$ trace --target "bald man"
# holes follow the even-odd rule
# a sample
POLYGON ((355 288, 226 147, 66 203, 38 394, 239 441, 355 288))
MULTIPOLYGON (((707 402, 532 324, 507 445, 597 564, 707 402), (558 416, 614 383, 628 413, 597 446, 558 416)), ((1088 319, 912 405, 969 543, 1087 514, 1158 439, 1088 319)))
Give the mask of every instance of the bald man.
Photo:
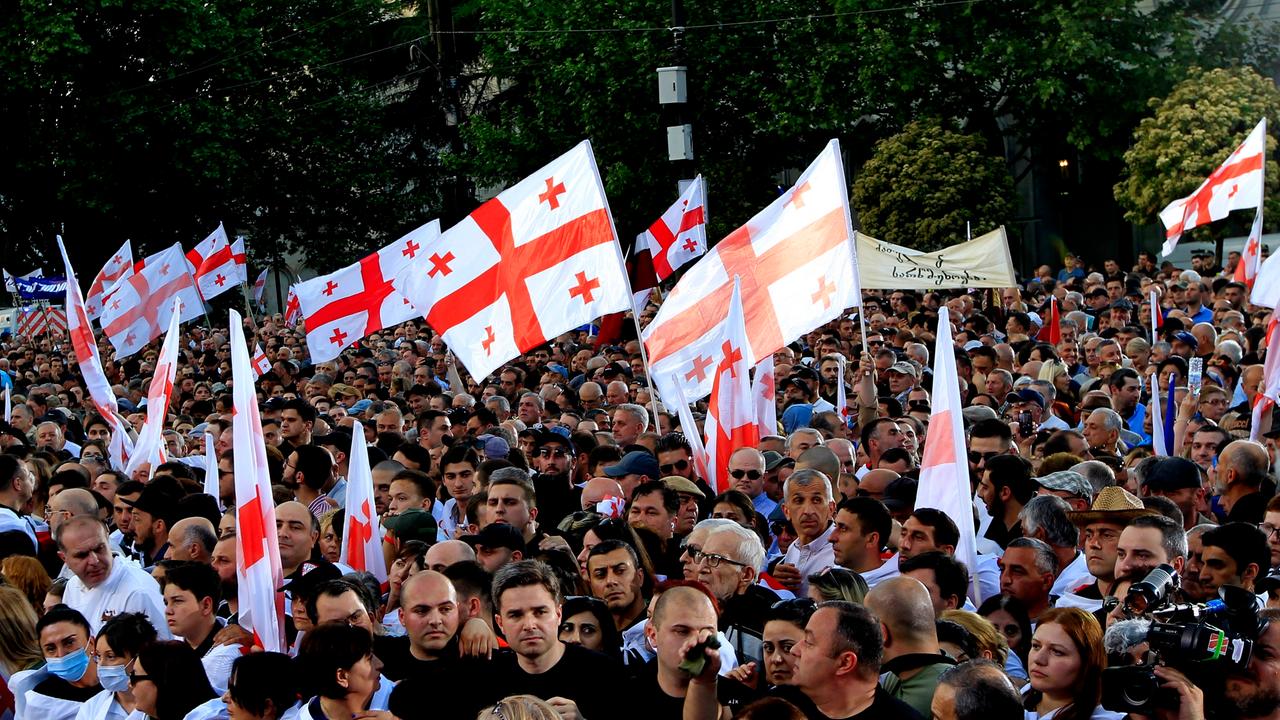
POLYGON ((47 505, 48 512, 47 517, 50 528, 51 534, 55 535, 62 524, 73 517, 88 516, 99 517, 98 503, 91 492, 82 488, 72 488, 64 490, 50 498, 47 505))
POLYGON ((897 472, 886 469, 873 469, 866 473, 857 484, 857 495, 871 497, 883 502, 885 490, 889 484, 901 477, 897 472))
POLYGON ((656 656, 656 673, 646 673, 636 692, 629 695, 646 717, 716 717, 719 712, 715 679, 719 664, 719 652, 711 649, 706 650, 707 662, 697 682, 679 667, 689 650, 696 644, 717 633, 717 614, 709 598, 701 591, 688 587, 674 587, 662 593, 655 604, 653 615, 645 627, 645 635, 656 656))
POLYGON ((621 486, 616 480, 606 477, 597 477, 591 479, 584 485, 581 496, 581 510, 595 512, 597 504, 601 501, 609 497, 624 498, 624 492, 621 486))
POLYGON ((1269 458, 1264 446, 1248 440, 1237 440, 1228 444, 1220 454, 1215 474, 1215 493, 1220 496, 1222 506, 1227 512, 1226 522, 1244 522, 1254 525, 1262 524, 1268 499, 1261 490, 1269 471, 1269 458))
POLYGON ((474 562, 477 558, 472 546, 460 540, 447 540, 433 545, 426 552, 424 562, 427 568, 437 573, 443 572, 446 568, 460 562, 470 561, 474 562))
POLYGON ((459 658, 456 644, 450 645, 460 626, 458 595, 452 583, 442 574, 433 570, 426 570, 410 577, 403 583, 400 599, 400 619, 407 632, 409 657, 402 677, 422 678, 424 673, 429 673, 442 662, 459 658))
POLYGON ((865 599, 865 606, 879 617, 883 629, 884 649, 880 685, 891 695, 910 705, 924 716, 928 716, 933 695, 940 675, 955 663, 941 653, 936 631, 933 602, 926 587, 914 578, 899 576, 883 580, 869 591, 865 599))
POLYGON ((217 534, 211 522, 204 517, 188 517, 175 523, 169 534, 170 549, 168 558, 173 560, 190 561, 211 564, 214 549, 217 542, 217 534))

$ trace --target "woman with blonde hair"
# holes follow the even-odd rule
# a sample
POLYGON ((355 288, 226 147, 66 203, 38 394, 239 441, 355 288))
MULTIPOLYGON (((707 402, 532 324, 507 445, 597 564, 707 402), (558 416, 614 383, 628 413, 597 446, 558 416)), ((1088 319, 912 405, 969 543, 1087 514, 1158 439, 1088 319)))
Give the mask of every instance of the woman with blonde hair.
POLYGON ((548 703, 531 695, 516 695, 502 699, 492 707, 483 711, 477 716, 477 720, 561 720, 561 715, 548 703))
POLYGON ((6 582, 23 592, 37 615, 43 614, 44 600, 53 582, 42 565, 35 557, 15 555, 0 561, 0 573, 6 582))
MULTIPOLYGON (((35 611, 22 592, 16 588, 0 584, 0 696, 22 697, 40 678, 21 671, 33 670, 45 663, 36 628, 38 619, 35 611), (22 673, 27 679, 20 682, 14 680, 15 673, 22 673)), ((0 716, 6 712, 4 704, 0 702, 0 716)))
POLYGON ((1124 714, 1105 710, 1099 704, 1101 693, 1101 673, 1107 662, 1101 627, 1093 615, 1079 608, 1054 608, 1042 615, 1034 632, 1028 663, 1030 682, 1024 695, 1024 707, 1027 720, 1109 720, 1123 718, 1124 714))
POLYGON ((808 576, 809 596, 813 601, 819 603, 829 601, 846 601, 861 605, 870 587, 859 574, 846 569, 833 567, 808 576))
POLYGON ((979 657, 991 660, 1001 666, 1016 686, 1026 681, 1026 673, 1016 655, 1011 655, 1007 639, 1003 633, 999 631, 991 621, 973 612, 956 609, 943 611, 938 619, 954 622, 969 632, 976 642, 979 657))

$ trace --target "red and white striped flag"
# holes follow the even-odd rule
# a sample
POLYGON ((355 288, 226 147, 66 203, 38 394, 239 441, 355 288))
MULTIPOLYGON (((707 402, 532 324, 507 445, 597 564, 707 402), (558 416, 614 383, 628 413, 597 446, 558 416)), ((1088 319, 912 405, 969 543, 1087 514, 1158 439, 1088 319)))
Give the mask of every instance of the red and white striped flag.
POLYGON ((732 452, 740 448, 757 446, 760 438, 752 399, 749 373, 747 333, 738 281, 735 277, 728 313, 716 366, 705 424, 709 476, 705 479, 717 494, 729 488, 728 463, 732 452))
POLYGON ((1260 434, 1261 420, 1265 413, 1270 412, 1275 405, 1280 404, 1280 321, 1273 310, 1269 319, 1265 338, 1266 356, 1264 363, 1264 376, 1253 402, 1250 439, 1257 441, 1260 434))
POLYGON ((1189 230, 1226 217, 1232 210, 1259 208, 1264 194, 1264 170, 1267 146, 1266 123, 1264 118, 1226 160, 1190 196, 1172 202, 1160 212, 1160 218, 1166 229, 1166 239, 1162 248, 1162 255, 1167 256, 1173 251, 1183 233, 1189 230))
POLYGON ((254 352, 251 358, 251 364, 254 371, 254 381, 271 370, 271 363, 260 343, 255 345, 254 352))
MULTIPOLYGON (((1152 376, 1151 401, 1149 409, 1152 415, 1152 428, 1153 450, 1155 455, 1163 457, 1168 456, 1162 414, 1162 405, 1160 401, 1160 395, 1159 374, 1152 376)), ((1150 302, 1152 337, 1152 346, 1158 341, 1158 329, 1163 322, 1157 292, 1153 289, 1150 293, 1150 302)))
POLYGON ((387 582, 388 576, 382 548, 382 535, 374 499, 374 487, 362 425, 357 419, 352 428, 352 443, 349 458, 348 486, 346 500, 345 524, 340 560, 356 571, 372 573, 381 583, 387 582))
POLYGON ((260 309, 264 307, 264 296, 266 283, 268 276, 269 268, 263 270, 254 282, 253 291, 254 303, 260 309))
MULTIPOLYGON (((977 567, 976 541, 973 520, 973 495, 971 489, 959 394, 958 378, 953 350, 954 346, 948 309, 943 305, 938 311, 936 346, 938 350, 934 355, 932 398, 932 416, 922 455, 917 507, 933 507, 946 513, 956 524, 960 531, 960 538, 953 557, 971 569, 977 567)), ((982 600, 976 580, 977 572, 971 572, 970 597, 975 605, 980 605, 982 600)))
POLYGON ((237 237, 233 243, 217 245, 211 254, 205 258, 194 274, 201 295, 206 301, 247 281, 247 260, 243 237, 237 237))
MULTIPOLYGON (((118 414, 117 400, 103 369, 96 341, 93 335, 92 327, 78 283, 61 237, 57 236, 58 245, 64 261, 67 283, 66 298, 67 324, 68 332, 79 368, 95 409, 107 422, 111 428, 111 438, 108 450, 111 466, 123 470, 126 466, 133 447, 128 432, 118 414)), ((6 404, 6 421, 9 419, 6 404)))
POLYGON ((179 328, 181 311, 179 307, 181 300, 174 298, 168 328, 147 394, 147 417, 124 472, 129 476, 144 463, 150 463, 150 472, 154 472, 155 468, 167 460, 163 435, 168 408, 173 392, 177 368, 177 358, 180 335, 179 328))
POLYGON ((755 367, 753 374, 752 396, 755 407, 755 415, 760 437, 778 435, 776 393, 776 379, 773 354, 770 354, 762 359, 755 367))
POLYGON ((185 256, 189 265, 189 271, 194 275, 204 262, 206 258, 210 257, 218 248, 229 244, 229 240, 221 221, 215 230, 193 248, 186 252, 185 256))
POLYGON ((631 272, 634 303, 637 308, 643 308, 652 289, 671 275, 676 269, 705 254, 707 249, 705 203, 705 185, 702 176, 698 174, 675 202, 644 232, 638 235, 635 242, 631 272))
POLYGON ((111 257, 95 277, 85 298, 85 306, 88 317, 92 320, 96 320, 101 314, 103 307, 103 298, 116 282, 133 272, 133 258, 130 240, 126 240, 119 250, 111 257))
POLYGON ((268 651, 285 652, 287 648, 284 625, 284 594, 279 590, 284 583, 276 526, 276 517, 260 416, 247 346, 242 331, 242 316, 231 309, 229 324, 231 330, 231 360, 233 376, 233 433, 235 488, 239 624, 254 635, 255 644, 268 651))
POLYGON ((836 409, 843 423, 848 427, 852 412, 848 402, 845 384, 847 361, 842 354, 837 353, 838 373, 836 395, 836 409))

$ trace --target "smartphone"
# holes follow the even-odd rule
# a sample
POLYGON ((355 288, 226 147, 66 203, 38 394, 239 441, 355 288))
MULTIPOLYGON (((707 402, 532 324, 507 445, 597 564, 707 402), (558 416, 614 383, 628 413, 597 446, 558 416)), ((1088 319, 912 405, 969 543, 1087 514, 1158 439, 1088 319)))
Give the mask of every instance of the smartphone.
POLYGON ((1022 437, 1030 437, 1034 432, 1034 428, 1032 420, 1031 413, 1027 411, 1023 411, 1018 414, 1019 434, 1022 437))
POLYGON ((1189 366, 1189 372, 1188 383, 1190 391, 1195 394, 1198 394, 1202 383, 1203 359, 1198 357, 1190 359, 1189 366))

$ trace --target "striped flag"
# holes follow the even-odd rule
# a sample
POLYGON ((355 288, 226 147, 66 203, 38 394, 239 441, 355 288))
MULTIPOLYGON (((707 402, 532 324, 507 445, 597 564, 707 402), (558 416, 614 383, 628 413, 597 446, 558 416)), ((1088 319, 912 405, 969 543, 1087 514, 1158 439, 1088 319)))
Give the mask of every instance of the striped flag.
POLYGON ((353 439, 349 459, 348 485, 343 542, 339 560, 358 572, 370 572, 382 583, 387 583, 388 575, 382 548, 382 538, 377 511, 374 502, 374 488, 363 428, 359 421, 355 421, 351 431, 353 439))
POLYGON ((756 422, 761 437, 778 434, 776 395, 776 379, 773 355, 768 355, 756 365, 753 374, 752 396, 755 407, 756 422))

